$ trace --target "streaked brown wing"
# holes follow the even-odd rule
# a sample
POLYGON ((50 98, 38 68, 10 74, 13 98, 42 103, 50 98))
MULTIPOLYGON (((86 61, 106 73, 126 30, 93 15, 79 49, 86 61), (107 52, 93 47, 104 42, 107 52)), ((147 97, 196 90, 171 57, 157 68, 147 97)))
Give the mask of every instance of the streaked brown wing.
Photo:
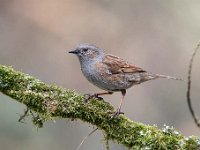
POLYGON ((145 72, 147 72, 141 68, 138 67, 132 64, 131 64, 124 60, 118 57, 111 55, 110 56, 109 54, 105 56, 103 60, 103 63, 107 65, 109 68, 112 74, 127 73, 145 72))

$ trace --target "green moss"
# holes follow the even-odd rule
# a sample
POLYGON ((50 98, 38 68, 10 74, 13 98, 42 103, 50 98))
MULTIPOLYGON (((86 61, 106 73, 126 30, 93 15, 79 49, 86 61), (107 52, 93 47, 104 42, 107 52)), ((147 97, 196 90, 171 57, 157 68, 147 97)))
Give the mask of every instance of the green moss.
POLYGON ((55 85, 49 85, 44 83, 39 80, 32 77, 28 75, 14 70, 10 67, 0 65, 0 91, 6 95, 26 105, 29 109, 34 111, 36 115, 33 115, 33 123, 42 128, 44 122, 51 119, 55 118, 64 118, 79 119, 85 122, 87 122, 96 126, 103 131, 107 140, 112 140, 127 147, 131 149, 158 149, 162 150, 169 149, 193 149, 197 149, 199 145, 199 141, 197 137, 193 137, 185 138, 182 134, 178 133, 175 129, 171 127, 165 126, 161 129, 159 129, 155 126, 144 125, 144 124, 131 121, 131 120, 124 116, 120 116, 117 118, 111 118, 111 113, 115 110, 108 102, 96 100, 96 99, 89 101, 86 103, 83 101, 84 97, 73 91, 62 88, 55 85))

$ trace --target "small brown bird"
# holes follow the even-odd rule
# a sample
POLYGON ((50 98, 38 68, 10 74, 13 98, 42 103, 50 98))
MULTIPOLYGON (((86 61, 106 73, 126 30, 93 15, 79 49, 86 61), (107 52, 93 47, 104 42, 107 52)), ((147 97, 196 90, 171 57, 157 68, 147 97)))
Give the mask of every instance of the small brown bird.
POLYGON ((103 50, 91 44, 80 44, 79 46, 74 49, 74 50, 69 52, 77 55, 79 59, 81 67, 81 69, 84 75, 87 79, 89 81, 96 86, 102 89, 107 91, 108 92, 98 93, 94 94, 89 97, 90 98, 94 97, 99 98, 100 95, 112 94, 114 92, 121 91, 122 95, 122 97, 118 108, 114 115, 114 117, 119 115, 120 113, 121 115, 121 108, 126 92, 126 90, 134 85, 137 85, 143 82, 159 78, 164 78, 178 80, 183 80, 178 78, 157 74, 153 74, 144 70, 143 69, 120 58, 116 56, 110 54, 106 54, 103 50))

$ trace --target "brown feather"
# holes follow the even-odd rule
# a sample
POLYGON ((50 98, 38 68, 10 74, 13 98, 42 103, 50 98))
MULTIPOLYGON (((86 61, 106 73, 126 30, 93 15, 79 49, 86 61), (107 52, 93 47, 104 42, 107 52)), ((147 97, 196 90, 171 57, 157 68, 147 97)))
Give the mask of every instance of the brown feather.
POLYGON ((131 73, 146 72, 146 71, 141 68, 138 67, 118 57, 108 54, 106 55, 105 56, 102 62, 108 66, 110 71, 111 71, 112 74, 127 73, 131 73))

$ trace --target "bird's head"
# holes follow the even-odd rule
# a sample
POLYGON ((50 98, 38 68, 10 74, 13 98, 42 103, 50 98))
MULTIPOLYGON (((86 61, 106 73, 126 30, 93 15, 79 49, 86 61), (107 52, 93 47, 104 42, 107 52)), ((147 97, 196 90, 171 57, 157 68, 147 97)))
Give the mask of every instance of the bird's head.
POLYGON ((76 48, 71 51, 68 52, 76 55, 77 55, 80 61, 89 61, 97 59, 101 57, 103 53, 103 51, 99 48, 94 45, 85 43, 86 44, 81 44, 76 47, 76 48))

